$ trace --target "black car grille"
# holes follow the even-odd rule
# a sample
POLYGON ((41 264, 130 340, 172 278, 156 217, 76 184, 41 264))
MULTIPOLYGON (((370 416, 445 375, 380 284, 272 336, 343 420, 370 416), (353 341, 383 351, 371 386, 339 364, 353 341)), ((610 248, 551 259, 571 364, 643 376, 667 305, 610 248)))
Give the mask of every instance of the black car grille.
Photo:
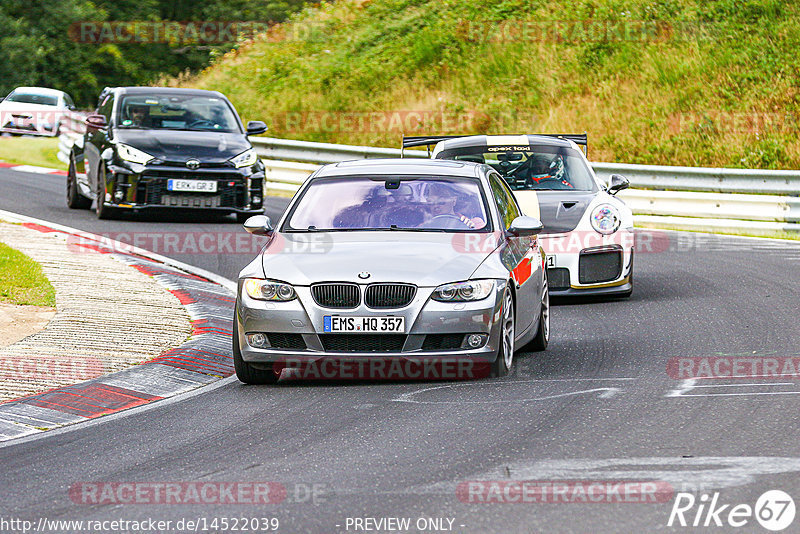
POLYGON ((422 346, 422 350, 452 350, 461 348, 464 336, 464 334, 427 334, 422 346))
POLYGON ((360 303, 360 289, 358 285, 346 283, 327 283, 313 285, 311 288, 312 297, 317 304, 324 307, 343 309, 357 307, 360 303))
POLYGON ((195 173, 180 171, 160 171, 145 171, 138 183, 136 198, 137 203, 152 205, 161 205, 171 207, 216 207, 235 208, 244 206, 246 197, 246 185, 238 174, 217 172, 211 173, 195 173), (217 180, 217 193, 178 192, 167 190, 167 183, 169 179, 202 180, 217 180))
POLYGON ((579 279, 580 283, 585 284, 599 283, 611 281, 617 279, 621 275, 622 269, 622 251, 613 250, 615 251, 596 252, 590 253, 581 253, 579 260, 579 279))
POLYGON ((416 286, 408 284, 372 284, 367 287, 365 293, 365 302, 368 307, 377 309, 394 308, 401 308, 406 306, 411 303, 416 292, 416 286))
POLYGON ((319 336, 323 347, 326 351, 335 352, 371 353, 386 352, 401 352, 406 339, 406 335, 400 334, 323 334, 319 336))
POLYGON ((286 349, 303 350, 307 348, 304 340, 301 334, 273 333, 268 333, 267 337, 271 348, 286 349))
POLYGON ((547 273, 549 288, 553 290, 561 290, 570 288, 570 274, 568 268, 548 268, 547 273))

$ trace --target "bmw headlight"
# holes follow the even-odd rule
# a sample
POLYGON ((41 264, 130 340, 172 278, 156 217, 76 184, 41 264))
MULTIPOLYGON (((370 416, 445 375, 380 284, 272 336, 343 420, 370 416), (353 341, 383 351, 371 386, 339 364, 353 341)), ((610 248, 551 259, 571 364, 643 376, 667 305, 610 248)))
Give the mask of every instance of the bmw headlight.
POLYGON ((620 214, 616 208, 607 204, 597 206, 592 212, 590 218, 592 227, 599 233, 604 234, 611 234, 615 232, 619 229, 621 222, 620 214))
POLYGON ((151 161, 154 157, 142 151, 131 146, 120 143, 116 145, 118 155, 123 160, 144 165, 151 161))
POLYGON ((457 302, 482 300, 490 295, 495 286, 495 280, 476 280, 446 284, 440 286, 435 289, 432 296, 433 300, 444 302, 457 302))
POLYGON ((258 279, 247 279, 244 284, 244 288, 249 297, 257 300, 278 301, 289 301, 296 298, 296 294, 292 286, 288 284, 266 280, 258 279))
POLYGON ((230 159, 230 162, 237 168, 252 166, 257 162, 258 158, 256 153, 254 149, 250 149, 230 159))

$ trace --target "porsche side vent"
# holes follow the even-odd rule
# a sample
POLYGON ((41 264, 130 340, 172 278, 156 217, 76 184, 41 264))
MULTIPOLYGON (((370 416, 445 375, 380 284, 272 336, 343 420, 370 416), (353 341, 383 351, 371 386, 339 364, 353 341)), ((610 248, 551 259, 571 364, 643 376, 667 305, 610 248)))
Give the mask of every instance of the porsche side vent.
POLYGON ((416 292, 416 286, 408 284, 382 284, 371 284, 366 288, 365 297, 365 302, 368 307, 376 309, 401 308, 410 304, 414 297, 416 292))
POLYGON ((341 309, 356 308, 360 303, 360 289, 358 285, 347 283, 324 283, 312 285, 311 289, 312 297, 317 304, 323 307, 341 309))
POLYGON ((549 288, 552 290, 564 290, 570 288, 570 274, 568 268, 548 268, 547 273, 549 288))

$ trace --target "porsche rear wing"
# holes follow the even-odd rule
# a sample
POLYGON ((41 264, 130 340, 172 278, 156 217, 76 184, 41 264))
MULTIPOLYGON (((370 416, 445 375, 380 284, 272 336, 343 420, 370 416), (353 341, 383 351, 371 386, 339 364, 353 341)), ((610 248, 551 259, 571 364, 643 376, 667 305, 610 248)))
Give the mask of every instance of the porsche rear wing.
MULTIPOLYGON (((402 158, 402 151, 407 148, 426 146, 430 157, 431 151, 431 147, 442 141, 471 136, 469 135, 441 135, 439 136, 403 136, 401 154, 402 158)), ((586 132, 582 134, 528 134, 569 140, 582 147, 584 153, 588 158, 588 136, 586 132)))

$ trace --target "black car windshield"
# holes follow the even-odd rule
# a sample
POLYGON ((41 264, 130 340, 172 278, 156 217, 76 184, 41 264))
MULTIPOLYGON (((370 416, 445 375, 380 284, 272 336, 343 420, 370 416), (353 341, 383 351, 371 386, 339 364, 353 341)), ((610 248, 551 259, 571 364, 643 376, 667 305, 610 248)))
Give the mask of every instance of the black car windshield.
POLYGON ((485 232, 490 229, 482 189, 478 180, 465 178, 424 177, 409 179, 364 176, 360 177, 321 178, 314 181, 304 190, 301 197, 295 204, 284 228, 288 231, 322 231, 393 230, 456 232, 485 232))
POLYGON ((50 106, 58 106, 58 97, 53 95, 47 95, 35 93, 16 92, 12 92, 5 100, 9 102, 14 102, 30 104, 36 104, 50 106))
POLYGON ((238 123, 231 108, 223 98, 194 95, 137 94, 124 96, 121 100, 119 107, 117 125, 122 128, 185 130, 232 132, 240 132, 238 123))
POLYGON ((488 164, 502 175, 512 190, 556 190, 597 191, 597 186, 584 160, 575 149, 565 147, 531 146, 529 150, 517 151, 494 152, 491 147, 462 148, 444 151, 437 155, 437 159, 451 159, 488 164))

